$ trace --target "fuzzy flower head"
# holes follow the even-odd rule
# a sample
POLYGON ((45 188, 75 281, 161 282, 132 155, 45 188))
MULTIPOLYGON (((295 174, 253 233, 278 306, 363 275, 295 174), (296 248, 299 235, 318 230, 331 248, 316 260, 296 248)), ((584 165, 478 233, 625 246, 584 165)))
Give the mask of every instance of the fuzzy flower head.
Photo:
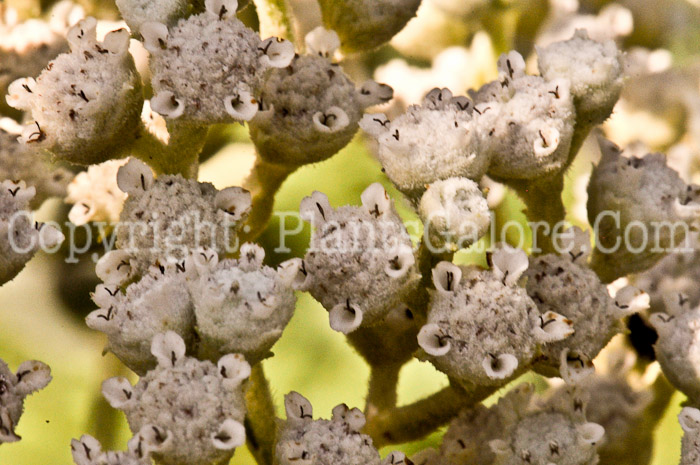
POLYGON ((7 282, 15 277, 32 257, 41 248, 54 248, 64 240, 63 234, 55 227, 34 222, 28 206, 35 194, 35 187, 29 187, 23 182, 1 181, 0 186, 0 284, 7 282))
POLYGON ((16 373, 12 373, 6 363, 0 358, 0 444, 7 442, 14 442, 22 439, 15 432, 15 428, 23 412, 23 403, 26 396, 45 387, 51 381, 50 368, 42 362, 34 361, 28 361, 21 364, 16 373))
POLYGON ((459 267, 448 262, 441 262, 433 270, 433 280, 436 290, 432 293, 427 322, 418 333, 418 342, 424 352, 421 356, 432 363, 438 369, 468 387, 502 385, 522 371, 532 361, 539 345, 554 342, 572 335, 571 322, 555 312, 541 313, 522 287, 517 283, 528 266, 527 255, 522 251, 505 246, 492 253, 492 270, 483 270, 477 267, 459 267))
POLYGON ((175 332, 166 332, 154 337, 151 348, 158 361, 158 366, 144 375, 134 387, 124 378, 119 377, 106 380, 102 386, 103 395, 113 407, 124 411, 132 432, 143 431, 146 425, 150 425, 153 433, 152 440, 159 444, 154 456, 160 463, 167 465, 177 465, 185 463, 192 465, 208 465, 212 463, 226 463, 232 456, 235 448, 245 444, 245 430, 243 423, 245 412, 244 392, 242 382, 250 375, 250 367, 240 354, 232 354, 222 357, 215 366, 211 361, 202 361, 185 356, 185 343, 175 332))
POLYGON ((340 404, 333 409, 332 420, 313 419, 312 407, 309 401, 294 390, 285 396, 285 407, 287 416, 276 449, 276 455, 281 465, 324 465, 351 464, 378 465, 382 463, 378 452, 369 436, 359 432, 366 422, 362 412, 356 408, 350 409, 346 404, 340 404))
POLYGON ((655 354, 664 374, 673 385, 687 396, 694 405, 700 400, 700 307, 690 308, 686 300, 680 299, 667 302, 670 313, 655 313, 650 316, 650 322, 658 334, 658 338, 654 346, 655 354))
POLYGON ((588 188, 588 216, 591 224, 597 227, 599 245, 592 256, 592 267, 606 269, 611 276, 601 276, 607 279, 645 270, 664 256, 664 251, 681 245, 689 229, 689 224, 700 217, 700 202, 698 198, 699 186, 685 184, 676 171, 668 167, 664 154, 658 153, 648 154, 641 158, 623 156, 620 149, 610 141, 599 138, 602 155, 601 160, 592 172, 588 188))
POLYGON ((142 279, 129 285, 123 293, 117 285, 99 284, 92 295, 93 301, 100 307, 85 318, 89 328, 106 333, 108 339, 107 350, 113 353, 126 365, 138 374, 143 374, 157 365, 157 359, 151 352, 151 342, 154 336, 165 330, 177 333, 184 341, 188 347, 192 347, 194 340, 194 313, 185 281, 184 273, 176 267, 167 267, 153 267, 142 279))
POLYGON ((592 361, 616 334, 624 330, 622 318, 648 308, 649 296, 631 286, 621 289, 614 298, 610 296, 607 288, 593 271, 585 265, 590 248, 589 235, 577 228, 573 228, 568 231, 570 242, 564 245, 569 251, 560 255, 549 254, 531 258, 529 267, 525 274, 527 278, 526 290, 542 314, 553 312, 562 315, 572 322, 574 334, 566 339, 545 345, 536 368, 541 373, 550 376, 562 375, 566 378, 573 376, 572 382, 579 376, 590 371, 592 361))
POLYGON ((404 27, 415 14, 420 4, 420 0, 319 0, 324 23, 327 28, 337 31, 344 50, 355 52, 367 51, 377 47, 388 41, 404 27))
POLYGON ((446 246, 450 251, 468 247, 486 234, 491 223, 491 216, 487 201, 477 183, 467 178, 450 178, 445 180, 437 181, 429 186, 421 198, 419 206, 419 212, 421 219, 426 226, 424 230, 424 236, 426 243, 439 247, 446 246))
POLYGON ((475 104, 474 111, 478 116, 476 120, 484 151, 492 158, 488 174, 498 179, 531 179, 563 169, 568 159, 575 119, 575 112, 568 81, 564 79, 548 79, 525 75, 525 63, 521 55, 514 51, 500 56, 498 61, 499 79, 486 85, 475 92, 471 92, 475 104))
POLYGON ((379 146, 378 157, 387 175, 400 191, 417 201, 425 190, 428 184, 453 177, 464 177, 477 181, 485 174, 489 164, 489 157, 481 148, 475 126, 472 102, 465 97, 453 97, 449 89, 435 89, 426 95, 422 105, 411 105, 405 113, 392 121, 382 114, 366 114, 359 124, 364 131, 377 139, 379 146))
POLYGON ((249 121, 258 113, 259 105, 258 99, 266 71, 271 68, 283 68, 288 66, 294 56, 294 47, 290 42, 275 38, 263 40, 253 31, 236 18, 237 0, 206 0, 204 12, 179 21, 171 27, 159 22, 144 22, 140 28, 146 49, 152 54, 150 62, 154 95, 150 103, 153 110, 170 119, 178 119, 196 124, 227 123, 238 121, 249 121))
POLYGON ((323 193, 316 192, 302 200, 300 209, 302 217, 312 222, 315 229, 312 235, 310 246, 303 260, 293 259, 283 265, 298 289, 307 291, 329 311, 331 328, 347 334, 362 325, 369 326, 379 323, 394 309, 414 286, 418 277, 410 238, 385 190, 378 182, 369 186, 362 194, 362 207, 346 206, 335 209, 330 206, 328 199, 323 193))
MULTIPOLYGON (((249 192, 237 187, 230 187, 219 191, 211 184, 183 178, 179 175, 163 175, 155 179, 149 167, 141 161, 133 159, 118 170, 117 181, 120 189, 128 194, 120 219, 117 237, 118 254, 127 255, 131 274, 141 275, 156 263, 182 262, 195 250, 201 247, 211 248, 218 254, 224 253, 234 241, 236 232, 246 217, 251 205, 251 198, 249 192)), ((118 266, 121 260, 104 257, 106 267, 110 263, 118 266)))
POLYGON ((65 201, 73 205, 68 216, 70 221, 76 225, 80 226, 92 221, 105 221, 109 223, 117 223, 127 194, 119 189, 117 182, 117 173, 120 167, 126 164, 127 160, 111 160, 100 164, 89 166, 87 170, 76 175, 67 188, 68 194, 65 201))
POLYGON ((499 436, 504 427, 502 418, 491 409, 480 404, 473 408, 463 409, 455 419, 451 421, 440 445, 439 456, 442 460, 437 462, 447 465, 454 465, 475 463, 480 464, 492 464, 495 459, 495 454, 489 445, 489 441, 499 436))
POLYGON ((17 139, 18 134, 0 129, 0 180, 22 180, 30 187, 34 187, 36 194, 30 203, 30 207, 37 208, 47 199, 51 197, 61 197, 65 195, 67 186, 73 176, 68 170, 51 165, 41 151, 20 143, 17 139))
POLYGON ((553 43, 544 48, 536 47, 540 74, 548 81, 559 79, 569 80, 570 90, 576 106, 576 115, 579 123, 590 125, 602 123, 610 114, 621 93, 624 78, 623 55, 612 40, 601 43, 590 39, 585 29, 578 29, 570 40, 553 43))
POLYGON ((24 143, 49 150, 57 157, 73 163, 87 165, 104 161, 120 150, 125 138, 132 138, 139 126, 139 117, 143 103, 140 78, 128 50, 130 33, 125 29, 119 29, 108 34, 101 43, 96 40, 96 20, 90 17, 79 22, 67 33, 72 52, 60 55, 50 63, 37 79, 24 78, 14 81, 8 88, 7 102, 12 107, 29 112, 34 121, 28 124, 23 131, 20 140, 24 143))
POLYGON ((263 265, 264 249, 254 244, 243 244, 239 260, 228 259, 217 263, 216 255, 207 250, 195 251, 190 260, 198 276, 191 281, 190 289, 195 313, 200 356, 210 359, 229 353, 242 353, 251 365, 270 355, 270 349, 279 338, 293 315, 296 301, 293 290, 285 275, 269 267, 263 265))
MULTIPOLYGON (((573 398, 576 404, 583 405, 587 421, 599 424, 605 428, 605 435, 597 447, 601 463, 648 463, 651 457, 654 430, 645 426, 654 408, 655 397, 647 383, 630 382, 634 375, 631 371, 634 365, 635 356, 619 360, 614 360, 601 370, 597 367, 595 374, 587 377, 573 389, 567 385, 563 385, 552 393, 551 398, 563 397, 573 398)), ((628 352, 620 351, 620 355, 632 355, 628 352)))
MULTIPOLYGON (((512 396, 509 392, 493 409, 501 418, 503 427, 498 438, 488 442, 496 457, 494 465, 507 465, 525 463, 536 465, 595 465, 599 462, 596 447, 604 437, 605 429, 597 423, 587 422, 583 413, 584 406, 579 399, 572 397, 562 397, 538 404, 528 397, 522 385, 512 396)), ((531 395, 533 391, 531 386, 528 390, 531 395)))
POLYGON ((350 142, 356 131, 365 108, 391 100, 393 93, 391 87, 369 80, 358 89, 338 64, 330 62, 337 40, 337 34, 319 27, 306 36, 310 55, 296 56, 287 67, 272 70, 262 88, 259 100, 261 109, 250 123, 251 136, 261 157, 271 163, 295 166, 322 161, 336 153, 350 142))

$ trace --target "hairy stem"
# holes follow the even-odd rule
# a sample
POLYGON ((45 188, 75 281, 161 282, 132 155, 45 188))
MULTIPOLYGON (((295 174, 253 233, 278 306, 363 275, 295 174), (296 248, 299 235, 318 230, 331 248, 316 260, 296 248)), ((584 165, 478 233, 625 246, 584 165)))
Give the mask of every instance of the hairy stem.
POLYGON ((260 26, 260 33, 263 39, 274 36, 293 41, 294 38, 291 8, 287 0, 254 0, 258 15, 260 26))
POLYGON ((196 126, 169 121, 167 126, 169 135, 168 144, 164 143, 143 127, 131 150, 133 155, 149 164, 157 173, 168 174, 180 174, 185 178, 196 179, 198 170, 198 157, 206 141, 208 126, 196 126))
POLYGON ((403 364, 380 365, 376 365, 371 367, 368 393, 366 402, 365 413, 368 418, 383 410, 395 408, 397 400, 397 388, 399 377, 399 373, 403 364))
POLYGON ((495 392, 499 387, 476 387, 468 392, 456 386, 451 385, 428 397, 412 404, 383 411, 369 419, 364 429, 365 433, 371 436, 376 447, 407 442, 420 439, 429 434, 448 422, 458 414, 461 409, 479 403, 495 392))
POLYGON ((252 367, 246 398, 247 413, 245 421, 247 446, 259 465, 272 465, 274 461, 274 456, 277 432, 276 417, 274 405, 270 391, 269 384, 265 376, 262 364, 258 363, 252 367))
POLYGON ((252 205, 251 212, 244 227, 241 236, 242 241, 251 241, 258 237, 264 230, 272 214, 274 203, 274 196, 288 176, 296 170, 297 167, 271 164, 264 161, 258 157, 254 165, 251 173, 242 186, 251 193, 252 199, 252 205))

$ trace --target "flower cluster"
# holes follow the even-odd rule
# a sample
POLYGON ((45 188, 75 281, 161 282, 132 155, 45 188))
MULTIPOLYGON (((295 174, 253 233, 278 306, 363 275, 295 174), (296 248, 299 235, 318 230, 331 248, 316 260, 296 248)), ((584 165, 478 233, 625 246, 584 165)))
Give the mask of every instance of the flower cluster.
POLYGON ((40 361, 28 361, 21 364, 16 373, 12 372, 4 361, 0 358, 0 444, 20 440, 20 436, 15 433, 15 428, 23 412, 23 404, 25 397, 45 387, 51 380, 50 368, 40 361))

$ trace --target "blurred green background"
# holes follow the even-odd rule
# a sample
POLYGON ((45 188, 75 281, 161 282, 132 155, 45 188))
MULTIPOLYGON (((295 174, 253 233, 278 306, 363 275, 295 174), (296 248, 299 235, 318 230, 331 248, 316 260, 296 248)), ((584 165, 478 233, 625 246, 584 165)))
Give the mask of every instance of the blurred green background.
MULTIPOLYGON (((38 359, 50 364, 54 379, 48 387, 27 399, 25 412, 17 429, 23 441, 0 446, 0 465, 71 465, 70 440, 86 433, 96 436, 106 448, 124 449, 129 435, 123 415, 109 407, 100 395, 100 383, 109 376, 122 375, 127 372, 111 354, 101 355, 105 340, 102 334, 89 330, 84 324, 83 315, 92 308, 84 305, 85 274, 60 263, 60 258, 38 255, 17 278, 0 289, 0 355, 14 370, 25 359, 38 359), (79 308, 70 308, 59 295, 72 297, 79 308)), ((276 356, 264 362, 279 412, 283 412, 283 395, 291 390, 298 391, 310 399, 314 407, 314 416, 329 417, 332 407, 342 402, 363 408, 368 370, 361 358, 344 342, 344 337, 330 329, 326 311, 307 294, 299 292, 296 315, 273 350, 276 356)), ((381 173, 380 167, 358 137, 340 153, 326 162, 304 168, 293 174, 276 196, 276 211, 296 211, 302 198, 315 190, 327 193, 333 205, 359 204, 360 193, 370 182, 381 181, 395 198, 399 198, 381 173)), ((240 183, 252 164, 253 156, 252 148, 245 140, 228 146, 202 166, 200 180, 212 181, 219 187, 240 183)), ((401 372, 399 403, 407 403, 438 390, 447 384, 447 379, 428 364, 413 360, 401 372)), ((677 395, 657 432, 654 465, 677 464, 680 451, 680 430, 676 418, 682 397, 677 395)), ((261 239, 268 253, 266 263, 273 264, 290 257, 303 255, 308 239, 308 229, 286 242, 293 251, 288 255, 278 255, 271 252, 279 244, 278 219, 274 219, 261 239)), ((519 201, 509 194, 499 214, 523 218, 519 201)), ((439 432, 422 441, 397 447, 407 452, 439 444, 439 432)), ((46 205, 39 213, 41 219, 54 218, 61 202, 46 205)), ((232 464, 254 464, 247 451, 242 448, 237 451, 232 464)), ((570 176, 590 167, 587 156, 583 154, 570 176)), ((410 220, 414 214, 398 200, 402 217, 410 220)), ((571 203, 572 195, 570 186, 565 194, 571 203)), ((387 448, 381 451, 383 456, 395 448, 387 448)), ((290 219, 287 229, 296 227, 290 219)), ((461 261, 469 255, 461 254, 461 261)))

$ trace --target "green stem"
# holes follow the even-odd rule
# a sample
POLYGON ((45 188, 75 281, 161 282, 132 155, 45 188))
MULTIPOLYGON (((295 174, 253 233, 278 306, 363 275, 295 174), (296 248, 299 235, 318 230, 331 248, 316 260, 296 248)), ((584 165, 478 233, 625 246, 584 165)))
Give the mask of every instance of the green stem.
POLYGON ((198 157, 205 144, 208 130, 208 126, 199 126, 169 121, 168 125, 169 141, 165 144, 143 127, 131 150, 133 155, 149 164, 157 173, 168 174, 180 174, 187 178, 196 179, 198 170, 198 157))
POLYGON ((254 0, 259 19, 260 29, 260 33, 263 39, 273 36, 289 40, 294 42, 294 35, 291 8, 287 0, 254 0))
POLYGON ((254 240, 263 232, 271 216, 273 210, 275 194, 289 175, 295 171, 297 167, 291 166, 270 164, 258 157, 254 165, 251 173, 243 184, 244 188, 251 192, 252 200, 252 208, 241 235, 242 242, 254 240))
POLYGON ((471 391, 467 392, 457 386, 449 386, 434 394, 412 404, 383 411, 368 420, 363 431, 372 437, 375 446, 380 447, 391 444, 397 444, 420 439, 429 434, 448 422, 458 414, 461 409, 478 404, 496 391, 499 387, 476 387, 471 391))
MULTIPOLYGON (((111 407, 107 402, 99 390, 94 395, 90 412, 90 419, 88 424, 93 425, 93 436, 99 440, 105 450, 113 450, 118 449, 122 446, 116 442, 118 438, 114 434, 122 420, 122 412, 111 407)), ((127 376, 129 370, 114 356, 103 357, 102 374, 101 379, 105 379, 117 376, 127 376)))
POLYGON ((268 382, 265 376, 262 364, 258 363, 252 367, 246 398, 247 413, 245 423, 248 448, 259 465, 272 465, 274 460, 277 429, 275 409, 268 382))

